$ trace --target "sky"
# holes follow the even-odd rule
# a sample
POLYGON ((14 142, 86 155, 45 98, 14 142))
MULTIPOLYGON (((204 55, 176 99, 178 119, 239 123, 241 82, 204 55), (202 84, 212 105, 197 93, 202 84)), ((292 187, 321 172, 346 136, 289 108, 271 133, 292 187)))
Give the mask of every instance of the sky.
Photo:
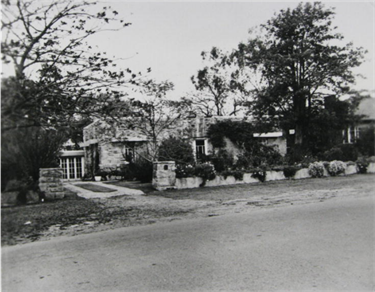
MULTIPOLYGON (((89 44, 98 46, 98 50, 107 52, 107 56, 125 59, 120 62, 118 67, 129 68, 133 71, 146 72, 148 67, 153 70, 146 76, 157 81, 170 80, 175 86, 172 96, 178 98, 194 90, 190 77, 205 66, 201 57, 201 51, 208 51, 214 46, 226 51, 230 51, 249 38, 249 29, 263 24, 282 9, 297 7, 298 2, 217 2, 191 2, 174 1, 170 2, 148 1, 131 2, 116 0, 98 0, 99 4, 110 6, 119 12, 126 22, 131 22, 132 25, 116 32, 103 32, 91 38, 89 44)), ((333 24, 338 27, 337 32, 343 33, 345 43, 353 42, 355 47, 363 47, 368 50, 365 63, 354 72, 363 74, 367 79, 357 79, 356 89, 375 90, 375 5, 373 0, 365 2, 327 2, 323 1, 326 7, 336 7, 336 14, 333 24)))
MULTIPOLYGON (((133 70, 145 72, 151 66, 152 72, 147 76, 158 81, 169 80, 175 84, 174 95, 178 97, 195 90, 189 78, 205 66, 201 57, 201 51, 208 51, 214 46, 226 51, 231 51, 242 41, 246 41, 249 37, 249 29, 263 24, 282 9, 297 7, 299 2, 176 2, 152 2, 98 1, 115 9, 132 25, 118 32, 99 35, 97 40, 99 47, 107 51, 109 56, 113 55, 127 59, 121 64, 133 70)), ((343 34, 345 43, 352 42, 355 47, 364 47, 368 52, 366 56, 366 62, 354 72, 364 75, 366 79, 357 78, 355 89, 375 90, 375 6, 374 1, 360 2, 324 2, 326 7, 335 7, 336 15, 332 24, 338 27, 337 31, 343 34)))

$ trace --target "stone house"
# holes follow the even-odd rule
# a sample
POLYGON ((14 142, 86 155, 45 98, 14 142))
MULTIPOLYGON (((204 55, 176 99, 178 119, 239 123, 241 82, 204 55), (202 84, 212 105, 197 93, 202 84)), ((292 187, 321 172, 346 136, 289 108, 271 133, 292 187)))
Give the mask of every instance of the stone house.
MULTIPOLYGON (((133 126, 131 121, 120 126, 116 126, 100 120, 97 120, 83 129, 83 143, 80 145, 84 148, 85 172, 90 174, 95 173, 98 169, 102 169, 106 170, 118 168, 122 165, 138 159, 147 154, 150 138, 143 134, 133 126)), ((207 131, 210 125, 219 121, 231 119, 240 121, 244 118, 236 117, 225 117, 221 116, 211 117, 202 117, 190 116, 178 121, 164 130, 159 137, 159 142, 170 136, 180 137, 190 142, 194 155, 198 159, 204 155, 209 155, 215 151, 207 136, 207 131)), ((278 149, 281 155, 286 155, 287 147, 286 139, 282 132, 273 132, 271 133, 264 133, 254 134, 254 136, 260 139, 267 145, 275 145, 278 149)), ((228 139, 226 139, 226 151, 234 157, 240 154, 240 150, 228 139)))

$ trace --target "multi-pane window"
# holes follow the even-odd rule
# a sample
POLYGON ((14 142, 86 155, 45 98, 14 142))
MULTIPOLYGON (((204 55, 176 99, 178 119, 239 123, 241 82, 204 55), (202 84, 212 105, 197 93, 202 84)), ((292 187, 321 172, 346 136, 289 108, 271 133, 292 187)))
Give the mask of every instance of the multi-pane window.
POLYGON ((60 166, 63 170, 63 178, 66 179, 77 179, 82 178, 84 172, 83 169, 83 157, 76 156, 78 157, 61 157, 60 160, 60 166))
POLYGON ((354 126, 350 126, 344 133, 344 143, 355 143, 360 137, 360 128, 354 126))
POLYGON ((60 165, 63 170, 63 178, 66 179, 68 178, 67 171, 67 158, 61 158, 60 161, 60 165))

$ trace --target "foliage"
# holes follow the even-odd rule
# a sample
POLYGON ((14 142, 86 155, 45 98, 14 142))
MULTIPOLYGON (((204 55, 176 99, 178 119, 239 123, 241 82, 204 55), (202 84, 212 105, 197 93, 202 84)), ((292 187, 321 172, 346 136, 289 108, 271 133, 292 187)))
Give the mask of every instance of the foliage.
POLYGON ((331 8, 326 9, 322 3, 312 2, 300 3, 295 9, 282 10, 262 26, 263 35, 251 38, 247 43, 240 43, 237 49, 232 55, 241 68, 252 77, 251 87, 247 89, 253 100, 248 104, 250 113, 259 120, 270 119, 280 123, 286 129, 295 129, 295 145, 305 145, 313 122, 312 118, 324 109, 324 100, 327 95, 335 96, 335 99, 343 93, 347 92, 350 84, 354 83, 355 79, 352 69, 360 65, 364 58, 365 51, 361 48, 354 48, 352 44, 342 45, 343 36, 336 32, 332 22, 335 11, 331 8))
POLYGON ((348 161, 356 161, 358 157, 358 152, 357 147, 353 144, 340 144, 335 146, 331 149, 324 152, 321 156, 322 159, 329 161, 337 160, 348 161))
POLYGON ((319 178, 324 176, 324 168, 325 168, 323 163, 321 162, 314 162, 309 165, 308 170, 309 175, 313 177, 314 178, 319 178))
POLYGON ((369 165, 369 162, 366 158, 362 157, 360 158, 356 161, 357 169, 359 173, 363 174, 367 173, 367 169, 369 165))
POLYGON ((93 2, 64 0, 46 2, 21 0, 2 2, 2 59, 4 63, 13 65, 15 74, 10 80, 14 89, 9 99, 5 112, 10 119, 18 122, 14 125, 8 125, 1 129, 6 130, 18 127, 61 125, 65 126, 78 115, 99 116, 110 114, 111 109, 118 106, 124 84, 135 84, 138 76, 129 69, 118 70, 117 66, 120 61, 108 58, 105 52, 95 51, 88 41, 94 35, 102 31, 109 30, 116 31, 130 24, 118 17, 118 12, 107 6, 95 11, 93 2))
POLYGON ((224 178, 227 178, 228 176, 232 176, 237 180, 243 181, 241 180, 243 180, 244 172, 243 170, 226 170, 220 173, 224 178))
POLYGON ((170 81, 157 82, 153 80, 149 80, 140 83, 140 87, 139 91, 143 94, 142 100, 131 100, 130 107, 132 114, 129 116, 128 112, 125 112, 125 119, 121 119, 121 112, 117 121, 120 125, 123 124, 126 126, 131 122, 131 127, 138 130, 148 138, 149 140, 147 144, 148 150, 148 160, 153 161, 157 159, 160 147, 160 140, 165 132, 176 125, 184 113, 186 113, 186 104, 181 101, 172 100, 167 98, 168 93, 173 90, 174 86, 170 81))
POLYGON ((375 155, 375 151, 374 147, 375 143, 375 126, 371 125, 370 127, 362 129, 361 130, 360 136, 356 143, 356 147, 357 147, 359 153, 364 156, 370 156, 375 155))
POLYGON ((227 168, 232 168, 234 163, 234 159, 233 158, 226 150, 220 149, 219 151, 212 155, 206 158, 209 161, 214 165, 215 170, 219 173, 220 173, 229 169, 227 168))
POLYGON ((342 130, 348 126, 352 117, 350 115, 350 108, 351 104, 348 100, 342 101, 332 96, 324 98, 324 108, 315 111, 309 118, 309 125, 306 131, 304 148, 308 149, 311 154, 315 156, 332 148, 336 145, 342 143, 342 130))
POLYGON ((129 164, 129 168, 131 173, 133 174, 135 178, 143 183, 147 183, 152 181, 153 175, 153 163, 149 161, 142 159, 129 164))
POLYGON ((257 179, 261 182, 265 182, 267 173, 266 170, 260 169, 256 169, 258 170, 253 171, 252 175, 250 176, 257 179))
POLYGON ((251 149, 254 143, 255 145, 260 140, 254 137, 254 133, 265 132, 272 129, 264 125, 260 128, 252 123, 245 121, 241 121, 225 120, 223 121, 219 121, 215 123, 210 125, 207 131, 207 135, 210 141, 214 147, 219 148, 224 148, 226 144, 224 138, 226 137, 238 147, 241 149, 251 149))
POLYGON ((191 164, 195 162, 193 151, 192 147, 189 142, 183 140, 172 136, 162 141, 159 147, 159 155, 158 160, 161 161, 170 161, 168 160, 174 161, 178 164, 191 164))
POLYGON ((299 164, 304 167, 308 167, 310 163, 314 162, 317 160, 316 159, 306 147, 299 146, 295 146, 290 150, 284 158, 285 162, 290 165, 299 164))
POLYGON ((176 178, 178 178, 193 177, 195 174, 195 168, 193 165, 189 164, 176 164, 176 171, 175 169, 176 174, 176 178))
POLYGON ((237 156, 237 160, 235 164, 235 168, 240 169, 248 169, 255 168, 266 165, 276 165, 282 163, 282 157, 279 152, 272 147, 264 145, 259 144, 250 151, 245 151, 241 154, 237 156))
POLYGON ((19 179, 30 180, 37 182, 39 178, 39 169, 42 168, 58 167, 59 164, 57 158, 63 144, 66 140, 66 136, 64 132, 57 131, 52 129, 46 130, 38 128, 24 128, 26 129, 13 130, 2 134, 2 187, 9 179, 19 179))
POLYGON ((240 70, 230 65, 228 58, 220 49, 215 47, 209 52, 202 52, 202 56, 203 60, 208 60, 210 64, 202 69, 198 71, 197 75, 190 78, 197 92, 190 95, 184 99, 194 111, 199 112, 207 117, 214 115, 220 116, 229 115, 234 115, 240 111, 246 100, 246 96, 242 90, 241 92, 241 84, 238 79, 240 76, 240 70))
POLYGON ((332 176, 334 176, 345 173, 346 165, 344 162, 336 160, 330 162, 327 168, 328 173, 332 176))
POLYGON ((235 167, 238 169, 244 169, 256 167, 265 164, 272 165, 280 163, 282 157, 278 151, 272 146, 263 145, 259 139, 253 136, 258 130, 262 132, 270 129, 269 127, 265 126, 261 129, 251 123, 244 121, 237 121, 227 120, 225 121, 220 121, 210 126, 207 132, 210 142, 217 148, 224 148, 226 145, 224 138, 227 138, 243 152, 238 157, 235 167))
POLYGON ((207 162, 205 163, 197 164, 195 167, 195 175, 202 178, 203 180, 202 185, 201 183, 202 188, 205 184, 207 180, 211 180, 215 179, 216 175, 216 172, 214 167, 211 163, 207 162))
POLYGON ((283 169, 283 173, 286 178, 293 178, 298 170, 300 169, 300 167, 293 165, 289 166, 285 166, 283 169))
POLYGON ((95 172, 95 176, 100 176, 102 181, 106 181, 107 179, 108 174, 109 176, 109 172, 101 169, 95 172))

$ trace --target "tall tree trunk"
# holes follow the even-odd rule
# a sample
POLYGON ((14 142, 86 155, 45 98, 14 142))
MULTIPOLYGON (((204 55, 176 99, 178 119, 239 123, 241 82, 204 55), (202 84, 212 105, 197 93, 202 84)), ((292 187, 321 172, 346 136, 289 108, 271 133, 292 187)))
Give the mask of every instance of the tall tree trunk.
POLYGON ((300 93, 294 97, 294 103, 295 123, 295 146, 297 147, 301 146, 305 143, 304 139, 306 128, 306 103, 305 98, 303 94, 300 93))

